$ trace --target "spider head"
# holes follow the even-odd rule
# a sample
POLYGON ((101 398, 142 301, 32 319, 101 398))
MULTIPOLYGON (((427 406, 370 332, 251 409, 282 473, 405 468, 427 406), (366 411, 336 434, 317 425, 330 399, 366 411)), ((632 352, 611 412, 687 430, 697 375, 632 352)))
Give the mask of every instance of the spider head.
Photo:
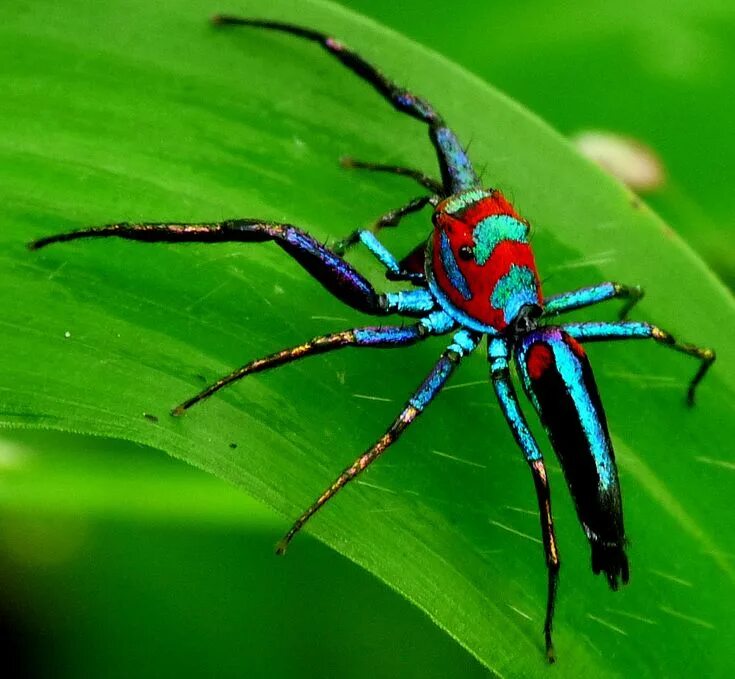
POLYGON ((472 189, 450 197, 438 204, 433 215, 434 230, 431 241, 430 255, 427 259, 427 276, 432 290, 449 314, 465 325, 484 332, 502 331, 517 322, 520 326, 529 322, 535 316, 529 311, 521 312, 527 306, 540 310, 540 290, 533 254, 528 241, 528 225, 499 191, 493 190, 472 189))

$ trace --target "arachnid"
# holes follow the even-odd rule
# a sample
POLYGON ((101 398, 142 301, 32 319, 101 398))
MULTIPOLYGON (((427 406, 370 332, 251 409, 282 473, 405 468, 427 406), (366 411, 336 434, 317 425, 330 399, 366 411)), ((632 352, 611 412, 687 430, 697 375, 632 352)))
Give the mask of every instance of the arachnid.
POLYGON ((176 415, 242 377, 311 355, 347 347, 384 348, 409 346, 434 335, 452 335, 443 354, 384 434, 333 482, 296 521, 278 546, 281 553, 304 524, 333 496, 387 450, 433 400, 460 363, 486 339, 491 381, 505 418, 529 466, 537 496, 548 577, 548 592, 544 632, 548 658, 553 661, 552 624, 560 561, 552 521, 549 484, 542 454, 523 416, 508 368, 514 360, 525 392, 540 416, 558 457, 590 547, 593 573, 603 573, 613 590, 629 576, 621 497, 616 466, 603 408, 583 343, 610 340, 651 339, 701 361, 689 387, 688 400, 693 403, 695 390, 716 357, 713 351, 678 342, 667 332, 647 323, 622 320, 643 294, 640 288, 607 282, 549 297, 543 297, 526 223, 498 189, 483 188, 467 155, 454 133, 428 102, 398 86, 340 42, 316 31, 279 22, 218 16, 215 23, 256 27, 285 32, 316 43, 377 90, 395 109, 425 123, 439 162, 441 182, 405 167, 350 161, 352 167, 404 175, 422 186, 426 194, 382 216, 373 230, 359 230, 330 249, 296 226, 253 219, 235 219, 217 223, 117 223, 43 238, 30 245, 35 249, 54 243, 84 238, 112 236, 150 242, 274 242, 343 303, 369 315, 382 316, 395 314, 414 319, 410 325, 380 325, 356 328, 318 337, 303 344, 248 363, 174 409, 176 415), (433 207, 433 230, 428 239, 399 262, 378 240, 376 232, 427 206, 433 207), (382 294, 342 257, 348 248, 361 242, 385 267, 388 279, 411 284, 399 292, 382 294), (626 300, 618 322, 555 323, 557 315, 615 298, 626 300))

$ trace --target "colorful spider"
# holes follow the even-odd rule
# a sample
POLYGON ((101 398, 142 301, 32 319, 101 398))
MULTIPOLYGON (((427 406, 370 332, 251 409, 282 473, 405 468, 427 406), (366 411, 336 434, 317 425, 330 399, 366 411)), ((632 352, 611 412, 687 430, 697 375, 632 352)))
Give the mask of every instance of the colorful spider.
POLYGON ((432 336, 453 333, 451 343, 383 436, 337 477, 321 496, 299 517, 277 547, 282 554, 293 537, 328 500, 384 453, 437 395, 463 359, 486 338, 492 384, 508 424, 530 468, 536 490, 548 576, 547 604, 544 629, 547 658, 553 662, 552 625, 560 561, 552 521, 549 485, 543 457, 521 411, 508 367, 514 359, 524 390, 537 411, 559 459, 590 548, 593 573, 604 573, 612 590, 629 579, 620 487, 606 419, 583 343, 609 340, 650 339, 702 361, 688 389, 688 402, 693 404, 695 389, 716 357, 713 351, 677 342, 670 334, 649 323, 622 321, 643 294, 640 288, 608 282, 544 298, 528 236, 529 225, 497 189, 484 188, 457 137, 429 103, 397 85, 343 44, 317 31, 272 21, 219 16, 214 23, 256 27, 285 32, 317 43, 375 89, 396 109, 426 123, 441 171, 441 182, 413 169, 347 160, 350 167, 405 175, 430 192, 381 217, 373 230, 358 230, 330 249, 296 226, 253 219, 235 219, 217 223, 119 223, 51 236, 31 243, 31 249, 80 238, 112 236, 150 242, 275 242, 338 299, 361 312, 378 316, 396 314, 418 319, 410 325, 361 327, 326 335, 246 364, 172 410, 175 416, 240 378, 311 355, 347 347, 385 348, 409 346, 432 336), (375 233, 428 205, 434 209, 432 235, 400 262, 380 243, 375 233), (388 280, 410 282, 411 288, 383 294, 342 258, 347 249, 360 242, 385 266, 388 280), (547 321, 560 314, 615 298, 627 300, 617 322, 568 323, 559 325, 547 321))

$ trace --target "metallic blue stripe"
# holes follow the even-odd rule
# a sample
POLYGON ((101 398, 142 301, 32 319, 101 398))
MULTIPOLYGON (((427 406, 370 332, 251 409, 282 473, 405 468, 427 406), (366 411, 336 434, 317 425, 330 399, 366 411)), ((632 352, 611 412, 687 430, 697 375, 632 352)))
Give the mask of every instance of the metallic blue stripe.
POLYGON ((452 250, 450 242, 445 232, 441 232, 441 238, 440 255, 442 264, 446 274, 454 288, 466 299, 471 299, 472 295, 466 280, 459 268, 452 250))
POLYGON ((614 284, 610 282, 552 296, 545 300, 544 305, 546 313, 558 313, 601 302, 614 297, 616 292, 614 284))
POLYGON ((608 489, 615 481, 615 470, 604 429, 592 402, 583 379, 581 364, 568 345, 561 338, 548 338, 547 343, 552 349, 554 354, 556 366, 568 390, 577 410, 582 428, 588 441, 603 488, 608 489))
POLYGON ((523 243, 527 242, 528 227, 523 223, 509 215, 493 215, 482 220, 476 225, 473 234, 475 244, 474 253, 477 264, 484 265, 490 257, 496 246, 503 241, 507 240, 523 243))

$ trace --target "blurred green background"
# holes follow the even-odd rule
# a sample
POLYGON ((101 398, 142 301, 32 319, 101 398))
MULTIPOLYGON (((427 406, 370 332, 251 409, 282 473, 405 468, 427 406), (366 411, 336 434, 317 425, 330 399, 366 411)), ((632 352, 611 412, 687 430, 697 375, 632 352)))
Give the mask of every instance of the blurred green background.
MULTIPOLYGON (((53 676, 310 676, 303 668, 320 668, 319 676, 486 677, 486 670, 413 607, 367 573, 309 537, 285 561, 272 558, 273 536, 279 534, 283 521, 222 482, 159 453, 126 443, 53 433, 4 432, 0 441, 1 492, 6 513, 0 521, 0 571, 4 592, 0 614, 0 646, 6 666, 17 661, 18 674, 53 676), (34 492, 46 498, 80 475, 89 477, 89 484, 74 484, 75 495, 57 494, 44 513, 32 499, 34 492), (335 604, 332 591, 348 589, 355 595, 335 604), (40 470, 33 465, 41 451, 45 460, 40 470), (180 510, 176 500, 184 495, 189 501, 180 510)), ((568 135, 583 129, 611 130, 645 141, 660 156, 668 174, 664 186, 646 199, 697 249, 731 287, 735 282, 732 229, 735 212, 735 136, 730 132, 735 75, 735 13, 731 2, 645 1, 637 4, 462 1, 431 6, 419 1, 351 0, 343 3, 429 46, 477 73, 568 135)))

